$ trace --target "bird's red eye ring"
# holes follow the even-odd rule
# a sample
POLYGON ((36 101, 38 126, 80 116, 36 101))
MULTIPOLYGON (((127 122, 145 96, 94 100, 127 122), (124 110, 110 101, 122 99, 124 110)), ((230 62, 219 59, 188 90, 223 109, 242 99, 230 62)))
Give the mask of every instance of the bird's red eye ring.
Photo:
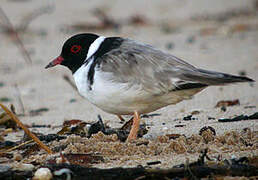
POLYGON ((73 45, 70 50, 72 53, 77 53, 81 50, 81 46, 79 45, 73 45))

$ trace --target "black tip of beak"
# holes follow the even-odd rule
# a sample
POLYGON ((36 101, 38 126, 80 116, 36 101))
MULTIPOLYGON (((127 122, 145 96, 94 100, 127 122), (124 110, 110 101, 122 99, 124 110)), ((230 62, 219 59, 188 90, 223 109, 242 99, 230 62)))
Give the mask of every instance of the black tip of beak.
POLYGON ((46 69, 54 66, 53 62, 51 62, 44 68, 46 69))
POLYGON ((45 69, 58 65, 62 63, 63 60, 64 62, 64 58, 61 56, 59 56, 56 58, 48 64, 45 68, 45 69))

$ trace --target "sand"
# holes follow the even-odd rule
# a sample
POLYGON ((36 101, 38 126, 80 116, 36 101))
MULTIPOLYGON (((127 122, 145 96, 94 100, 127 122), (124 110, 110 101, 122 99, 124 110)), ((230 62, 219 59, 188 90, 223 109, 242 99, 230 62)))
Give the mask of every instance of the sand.
MULTIPOLYGON (((129 2, 119 1, 60 1, 53 3, 49 1, 44 2, 40 1, 19 1, 2 0, 1 7, 16 27, 26 15, 40 7, 48 5, 54 8, 53 12, 43 15, 32 21, 25 32, 19 34, 32 59, 32 65, 27 65, 16 45, 0 26, 0 82, 5 84, 0 89, 0 98, 5 97, 10 98, 11 102, 3 102, 8 106, 12 103, 16 108, 17 114, 22 113, 22 109, 18 102, 16 84, 27 115, 19 117, 24 124, 49 124, 53 126, 62 125, 64 120, 77 119, 88 121, 96 121, 98 113, 112 127, 121 127, 118 118, 99 109, 85 100, 63 79, 63 75, 72 76, 68 69, 61 66, 47 70, 43 68, 54 58, 60 54, 62 45, 67 38, 82 31, 67 31, 67 27, 76 23, 100 23, 92 11, 96 8, 101 8, 116 21, 123 22, 131 16, 136 14, 144 16, 149 24, 141 26, 124 25, 118 30, 96 30, 92 32, 107 36, 118 36, 127 37, 147 43, 181 58, 198 67, 237 75, 244 71, 247 76, 257 81, 258 77, 258 23, 257 12, 254 5, 254 1, 248 0, 209 1, 205 0, 189 1, 140 1, 133 0, 129 2), (29 111, 44 107, 50 110, 37 116, 28 116, 29 111), (215 19, 221 16, 222 20, 215 19)), ((250 115, 257 112, 258 102, 257 83, 243 83, 219 87, 209 87, 189 100, 159 110, 153 113, 158 113, 162 115, 143 119, 143 121, 151 128, 145 138, 151 139, 161 135, 173 133, 183 134, 189 137, 193 134, 197 134, 203 126, 211 126, 216 130, 217 134, 221 135, 228 131, 240 131, 245 128, 249 128, 253 131, 257 131, 258 125, 257 120, 251 120, 226 123, 217 122, 219 118, 228 118, 243 114, 250 115), (233 100, 238 98, 241 105, 228 107, 226 111, 214 107, 219 100, 233 100), (182 121, 183 117, 191 114, 195 109, 201 112, 195 116, 198 120, 182 121), (185 127, 174 127, 182 123, 185 127), (208 117, 216 118, 208 121, 208 117), (254 106, 247 109, 246 106, 254 106)), ((32 130, 44 133, 56 133, 60 128, 36 128, 32 130)), ((20 139, 22 132, 10 135, 6 138, 14 140, 20 139)), ((188 154, 178 156, 179 160, 183 163, 188 154)), ((133 161, 132 165, 138 165, 137 161, 133 161)), ((242 153, 235 152, 236 156, 242 153)), ((257 155, 257 150, 253 153, 257 155)))

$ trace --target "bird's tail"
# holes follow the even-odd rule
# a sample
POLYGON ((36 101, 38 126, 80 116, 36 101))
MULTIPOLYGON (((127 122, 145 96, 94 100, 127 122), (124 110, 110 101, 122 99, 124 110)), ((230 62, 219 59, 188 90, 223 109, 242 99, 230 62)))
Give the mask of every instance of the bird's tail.
POLYGON ((196 75, 199 77, 194 77, 200 82, 209 85, 221 85, 230 83, 245 82, 254 82, 254 80, 250 78, 242 76, 237 76, 223 73, 212 71, 205 70, 201 69, 198 69, 198 73, 196 75), (198 74, 200 75, 197 75, 198 74))

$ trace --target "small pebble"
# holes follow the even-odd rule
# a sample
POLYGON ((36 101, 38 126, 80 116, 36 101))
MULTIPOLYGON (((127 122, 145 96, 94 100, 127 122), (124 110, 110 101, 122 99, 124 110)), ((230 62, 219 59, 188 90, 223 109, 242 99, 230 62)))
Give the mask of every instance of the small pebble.
POLYGON ((10 102, 12 100, 10 98, 6 97, 0 97, 0 102, 10 102))
POLYGON ((5 173, 11 169, 11 167, 7 165, 2 164, 1 166, 0 164, 0 174, 1 174, 5 173))
POLYGON ((187 126, 182 124, 180 125, 175 125, 175 127, 183 127, 187 126))
POLYGON ((246 76, 246 71, 244 70, 242 70, 237 73, 241 76, 246 76))
POLYGON ((68 102, 73 103, 77 101, 78 100, 74 99, 70 99, 70 101, 68 102))
POLYGON ((187 39, 187 43, 191 44, 195 42, 195 36, 189 36, 187 39))
POLYGON ((23 158, 21 154, 19 153, 14 153, 13 158, 13 160, 18 161, 22 160, 23 158))
POLYGON ((64 174, 66 174, 66 180, 71 180, 72 176, 71 178, 72 172, 70 169, 64 168, 59 170, 58 170, 54 172, 55 177, 56 176, 60 176, 64 174))
POLYGON ((221 111, 226 112, 227 109, 226 106, 222 106, 221 109, 221 111))
POLYGON ((171 42, 166 44, 166 49, 168 49, 169 50, 174 48, 174 43, 171 42))
POLYGON ((31 164, 21 163, 14 163, 16 164, 12 164, 12 170, 25 171, 32 171, 33 170, 35 166, 31 164))
POLYGON ((51 172, 48 168, 39 168, 35 173, 33 178, 31 179, 34 180, 51 180, 53 176, 51 172))
POLYGON ((191 115, 195 115, 200 114, 200 111, 196 110, 195 110, 191 112, 191 115))
POLYGON ((168 129, 168 127, 163 127, 163 131, 169 130, 168 129))
POLYGON ((215 118, 214 117, 210 117, 209 115, 208 120, 215 120, 215 118))

